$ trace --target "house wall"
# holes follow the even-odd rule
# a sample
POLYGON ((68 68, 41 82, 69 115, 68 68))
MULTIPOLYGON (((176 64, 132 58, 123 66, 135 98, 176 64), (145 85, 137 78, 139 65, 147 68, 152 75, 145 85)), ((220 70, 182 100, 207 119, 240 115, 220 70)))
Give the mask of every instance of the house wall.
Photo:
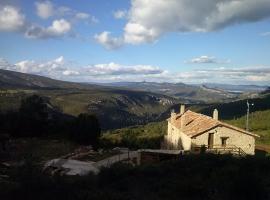
POLYGON ((168 121, 168 133, 165 138, 166 139, 167 147, 170 149, 177 149, 190 150, 191 148, 191 138, 182 133, 180 129, 177 128, 170 123, 170 121, 168 121))
POLYGON ((220 147, 222 143, 221 141, 221 137, 228 137, 227 141, 226 139, 226 144, 229 145, 235 145, 236 147, 240 147, 244 152, 248 154, 253 155, 255 154, 255 139, 254 137, 237 131, 226 127, 218 127, 216 128, 211 130, 205 133, 194 138, 192 138, 192 144, 199 145, 208 145, 208 137, 209 133, 214 133, 214 145, 220 145, 220 147))

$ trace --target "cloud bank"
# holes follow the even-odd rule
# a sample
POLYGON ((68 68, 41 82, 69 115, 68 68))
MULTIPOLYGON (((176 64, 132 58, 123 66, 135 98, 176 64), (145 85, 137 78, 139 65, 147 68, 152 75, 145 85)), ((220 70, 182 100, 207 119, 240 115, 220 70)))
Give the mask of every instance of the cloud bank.
POLYGON ((103 64, 98 64, 83 66, 74 65, 73 62, 67 61, 61 56, 49 61, 41 61, 27 60, 21 61, 15 64, 11 64, 4 59, 0 59, 0 69, 3 69, 27 73, 35 74, 68 81, 87 82, 104 82, 127 81, 139 81, 168 82, 200 83, 210 82, 215 83, 244 84, 249 84, 270 85, 270 66, 258 66, 238 68, 207 68, 196 70, 187 71, 171 72, 162 69, 158 66, 146 65, 123 65, 112 62, 103 64))
POLYGON ((220 30, 235 24, 247 23, 259 21, 270 17, 270 0, 264 0, 205 0, 201 1, 195 0, 146 0, 131 0, 131 7, 129 13, 129 19, 124 29, 124 38, 127 43, 136 44, 155 41, 161 36, 170 32, 208 32, 220 30))
MULTIPOLYGON (((128 21, 124 27, 124 32, 121 38, 124 43, 136 45, 144 43, 151 43, 156 41, 165 34, 173 32, 179 33, 188 32, 210 32, 217 31, 236 24, 250 23, 264 20, 270 17, 270 0, 199 0, 137 0, 131 0, 131 6, 127 14, 121 11, 113 13, 115 18, 123 18, 127 16, 128 21)), ((106 47, 109 42, 98 42, 106 47)))
POLYGON ((107 81, 119 79, 123 79, 129 80, 130 78, 135 79, 133 78, 152 76, 159 76, 167 72, 156 66, 146 65, 121 65, 113 62, 109 63, 92 65, 82 66, 76 66, 71 62, 65 60, 63 56, 61 56, 53 60, 40 62, 32 60, 27 60, 21 61, 15 64, 11 64, 4 59, 0 59, 0 69, 2 69, 20 72, 33 74, 40 75, 63 80, 92 82, 95 81, 99 82, 102 81, 107 81))

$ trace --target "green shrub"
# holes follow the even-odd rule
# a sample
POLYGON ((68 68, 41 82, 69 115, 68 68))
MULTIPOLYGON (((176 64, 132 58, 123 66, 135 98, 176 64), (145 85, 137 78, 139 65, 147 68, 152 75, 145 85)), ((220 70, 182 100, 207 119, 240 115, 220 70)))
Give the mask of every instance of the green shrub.
POLYGON ((99 123, 97 118, 95 117, 97 116, 86 114, 80 114, 74 121, 72 128, 71 137, 73 140, 81 144, 88 145, 90 144, 91 145, 95 148, 97 148, 99 140, 100 134, 101 134, 100 129, 99 123))
POLYGON ((121 146, 128 147, 133 149, 144 148, 149 148, 156 149, 160 148, 161 143, 167 131, 167 125, 165 121, 161 122, 150 123, 146 125, 131 127, 104 132, 101 138, 101 142, 103 145, 103 147, 110 147, 121 146))

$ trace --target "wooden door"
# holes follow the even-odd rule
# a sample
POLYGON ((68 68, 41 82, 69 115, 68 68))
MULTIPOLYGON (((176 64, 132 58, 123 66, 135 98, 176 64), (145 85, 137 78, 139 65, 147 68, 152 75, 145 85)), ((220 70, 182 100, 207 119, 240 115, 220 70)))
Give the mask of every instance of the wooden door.
POLYGON ((214 138, 214 133, 209 133, 208 140, 208 148, 213 148, 214 138))

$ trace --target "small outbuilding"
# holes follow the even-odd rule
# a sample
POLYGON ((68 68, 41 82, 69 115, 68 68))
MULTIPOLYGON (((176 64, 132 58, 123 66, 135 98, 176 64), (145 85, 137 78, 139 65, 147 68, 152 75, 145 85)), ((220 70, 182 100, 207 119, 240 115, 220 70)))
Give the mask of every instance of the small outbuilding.
POLYGON ((255 134, 237 127, 233 126, 223 122, 219 121, 218 116, 218 111, 215 109, 213 113, 213 117, 211 117, 188 110, 186 111, 184 105, 181 105, 180 113, 171 112, 171 117, 167 119, 168 123, 168 131, 164 141, 166 149, 178 149, 188 151, 205 148, 206 151, 220 153, 228 153, 244 155, 248 154, 253 156, 255 153, 255 138, 260 137, 255 134))

